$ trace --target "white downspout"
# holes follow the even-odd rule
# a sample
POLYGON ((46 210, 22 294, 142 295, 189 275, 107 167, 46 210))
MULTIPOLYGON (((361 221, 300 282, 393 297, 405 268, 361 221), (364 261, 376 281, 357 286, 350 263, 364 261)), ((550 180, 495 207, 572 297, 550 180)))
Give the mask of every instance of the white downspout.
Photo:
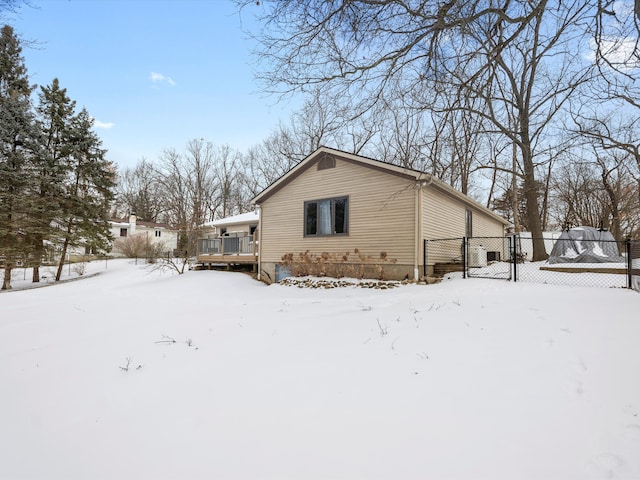
POLYGON ((421 231, 422 199, 422 186, 420 181, 417 185, 415 196, 415 225, 414 260, 414 280, 417 281, 419 280, 419 258, 421 235, 421 231))
MULTIPOLYGON (((256 204, 255 208, 258 213, 258 240, 257 238, 258 244, 258 248, 257 271, 257 279, 261 281, 261 274, 262 268, 261 270, 262 248, 262 236, 263 232, 262 227, 262 216, 261 206, 256 204)), ((256 240, 254 237, 254 243, 256 240)))
MULTIPOLYGON (((416 235, 415 248, 414 271, 414 278, 417 282, 420 277, 420 266, 421 264, 420 253, 423 241, 423 233, 422 229, 423 225, 423 212, 424 190, 427 187, 433 182, 433 176, 429 175, 428 180, 420 180, 418 181, 416 209, 416 235)), ((426 272, 424 274, 426 277, 426 272)))

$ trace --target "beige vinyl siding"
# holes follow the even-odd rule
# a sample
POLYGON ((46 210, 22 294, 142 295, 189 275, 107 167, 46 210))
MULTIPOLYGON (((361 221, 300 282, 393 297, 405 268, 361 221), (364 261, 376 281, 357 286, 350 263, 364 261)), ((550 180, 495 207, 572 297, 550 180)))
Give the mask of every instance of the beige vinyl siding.
POLYGON ((504 237, 504 225, 488 216, 488 215, 478 210, 473 210, 473 237, 504 237))
MULTIPOLYGON (((432 186, 428 186, 423 191, 422 218, 422 232, 423 238, 428 240, 458 239, 466 236, 466 210, 472 210, 472 233, 474 237, 502 237, 504 233, 504 224, 473 205, 465 203, 443 192, 432 186)), ((456 240, 449 242, 436 242, 431 244, 427 257, 427 264, 432 265, 439 262, 450 262, 460 257, 460 242, 456 240)), ((423 254, 423 247, 421 244, 420 249, 421 259, 423 254)), ((500 241, 495 245, 501 245, 500 241)))
POLYGON ((261 262, 279 262, 284 254, 291 253, 295 255, 308 251, 314 255, 324 252, 343 253, 349 250, 353 256, 355 248, 368 257, 379 258, 381 252, 386 252, 389 258, 396 258, 398 264, 413 265, 415 230, 415 196, 414 181, 351 162, 347 162, 337 158, 335 167, 318 171, 315 163, 290 181, 285 188, 278 190, 261 204, 261 262), (348 196, 348 235, 312 237, 304 237, 304 202, 339 197, 348 196))
POLYGON ((423 205, 422 209, 423 225, 423 238, 428 239, 441 239, 463 237, 465 233, 465 206, 460 202, 442 193, 430 186, 423 189, 423 205))
POLYGON ((472 204, 466 204, 443 193, 432 187, 426 187, 423 192, 423 206, 422 210, 423 228, 423 237, 427 239, 439 239, 463 237, 466 233, 466 210, 472 210, 472 235, 476 237, 483 237, 504 236, 504 224, 499 221, 472 204))
POLYGON ((243 232, 249 234, 251 226, 257 226, 257 222, 253 222, 251 223, 235 224, 219 226, 218 231, 223 228, 226 228, 226 233, 239 233, 243 232))

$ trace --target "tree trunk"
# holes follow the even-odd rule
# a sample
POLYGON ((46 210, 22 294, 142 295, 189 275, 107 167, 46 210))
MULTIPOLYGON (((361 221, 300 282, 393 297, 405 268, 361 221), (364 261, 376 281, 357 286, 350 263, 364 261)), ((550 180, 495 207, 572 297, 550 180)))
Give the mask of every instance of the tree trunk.
POLYGON ((542 230, 543 232, 547 230, 548 210, 549 206, 548 203, 549 201, 550 183, 552 172, 553 159, 550 154, 546 180, 545 183, 545 188, 543 198, 543 205, 541 217, 542 219, 542 230))
POLYGON ((512 186, 511 184, 512 191, 512 206, 513 214, 514 230, 516 234, 521 232, 520 218, 519 211, 518 189, 518 185, 516 172, 517 168, 517 146, 515 142, 513 142, 512 161, 512 186))
POLYGON ((40 265, 36 264, 33 266, 32 283, 39 283, 40 281, 40 277, 39 266, 40 265))
POLYGON ((533 162, 528 142, 523 141, 523 148, 521 149, 523 157, 524 177, 524 192, 527 210, 527 219, 532 238, 532 244, 533 248, 532 257, 532 261, 543 261, 548 258, 543 237, 537 191, 535 181, 535 174, 533 162))
POLYGON ((42 239, 39 235, 35 242, 34 255, 34 259, 32 279, 32 283, 40 283, 40 274, 39 269, 42 257, 43 250, 43 243, 42 239))
POLYGON ((4 277, 3 281, 2 290, 7 290, 12 288, 11 285, 11 275, 13 266, 10 259, 7 257, 5 260, 4 277))
MULTIPOLYGON (((608 180, 608 172, 603 172, 602 179, 603 177, 603 185, 609 199, 609 209, 612 219, 609 229, 614 238, 619 241, 622 240, 621 235, 620 213, 618 207, 618 199, 613 187, 608 180)), ((605 219, 603 219, 603 228, 606 228, 605 219)))
POLYGON ((64 262, 65 258, 68 248, 70 235, 72 230, 72 220, 69 220, 67 228, 67 232, 63 246, 60 260, 56 274, 55 281, 59 281, 61 277, 62 270, 64 266, 64 262))
POLYGON ((61 256, 56 274, 55 281, 59 281, 61 277, 62 270, 64 266, 64 263, 69 242, 68 237, 64 242, 62 251, 61 256))
POLYGON ((493 200, 493 197, 497 179, 497 163, 495 153, 492 148, 493 169, 491 186, 488 195, 486 206, 487 209, 491 209, 491 205, 493 200))

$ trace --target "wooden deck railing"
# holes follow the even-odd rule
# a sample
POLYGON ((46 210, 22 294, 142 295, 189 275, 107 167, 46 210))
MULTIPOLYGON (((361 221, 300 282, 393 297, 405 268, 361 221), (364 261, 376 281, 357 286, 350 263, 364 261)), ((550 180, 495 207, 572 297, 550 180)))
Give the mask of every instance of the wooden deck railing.
POLYGON ((227 236, 216 238, 199 239, 198 242, 197 256, 242 255, 256 255, 257 250, 253 235, 248 235, 244 236, 227 236))

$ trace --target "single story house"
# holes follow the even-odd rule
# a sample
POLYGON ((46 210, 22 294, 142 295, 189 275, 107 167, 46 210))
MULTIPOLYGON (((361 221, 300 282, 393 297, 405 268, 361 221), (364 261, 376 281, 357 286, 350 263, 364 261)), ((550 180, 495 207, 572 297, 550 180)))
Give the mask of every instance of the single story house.
POLYGON ((451 260, 431 257, 426 269, 424 262, 424 240, 460 237, 503 237, 509 222, 460 192, 429 174, 322 146, 256 196, 253 201, 259 212, 258 274, 261 279, 268 282, 279 280, 283 269, 288 269, 294 274, 304 272, 305 265, 327 275, 364 276, 369 278, 416 279, 429 274, 435 262, 451 260))
POLYGON ((118 244, 130 237, 145 238, 152 246, 160 245, 167 251, 173 252, 178 247, 178 241, 179 231, 167 224, 163 223, 150 222, 138 220, 136 214, 130 214, 128 219, 110 219, 110 230, 114 240, 112 251, 112 255, 117 256, 124 256, 118 244))

